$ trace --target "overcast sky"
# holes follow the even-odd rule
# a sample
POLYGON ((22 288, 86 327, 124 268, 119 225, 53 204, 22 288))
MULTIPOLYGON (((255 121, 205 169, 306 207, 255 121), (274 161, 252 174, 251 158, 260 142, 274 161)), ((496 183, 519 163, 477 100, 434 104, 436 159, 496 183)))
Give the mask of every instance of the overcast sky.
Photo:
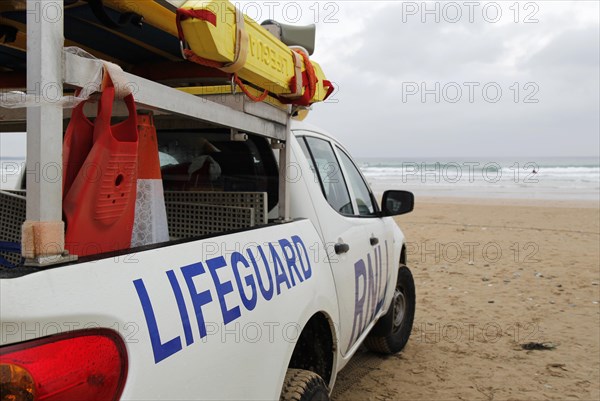
MULTIPOLYGON (((599 1, 589 1, 481 2, 474 1, 432 2, 369 1, 238 2, 243 11, 259 21, 274 17, 280 21, 298 24, 316 22, 318 26, 316 50, 313 59, 321 64, 328 78, 339 88, 328 103, 315 105, 307 121, 322 126, 335 135, 358 157, 494 157, 597 156, 600 151, 599 100, 600 86, 599 1)), ((22 138, 8 135, 1 139, 0 148, 5 156, 22 138)))
MULTIPOLYGON (((408 157, 462 157, 598 156, 600 147, 599 62, 599 1, 588 1, 484 2, 429 2, 424 9, 422 2, 345 2, 319 3, 317 50, 313 58, 321 64, 327 75, 339 88, 332 103, 316 105, 308 120, 329 130, 341 139, 355 156, 408 157)), ((305 21, 315 19, 314 2, 299 2, 303 9, 305 21)), ((292 6, 288 6, 288 17, 294 18, 292 6)))

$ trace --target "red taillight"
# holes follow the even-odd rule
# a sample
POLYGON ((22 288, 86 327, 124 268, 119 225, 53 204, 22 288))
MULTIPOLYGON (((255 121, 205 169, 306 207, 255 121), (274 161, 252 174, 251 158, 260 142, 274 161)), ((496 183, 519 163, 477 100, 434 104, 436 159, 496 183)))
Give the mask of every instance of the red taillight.
POLYGON ((58 335, 8 346, 0 347, 0 401, 64 401, 119 400, 127 374, 127 353, 122 339, 117 333, 111 330, 100 329, 79 331, 63 335, 58 335))

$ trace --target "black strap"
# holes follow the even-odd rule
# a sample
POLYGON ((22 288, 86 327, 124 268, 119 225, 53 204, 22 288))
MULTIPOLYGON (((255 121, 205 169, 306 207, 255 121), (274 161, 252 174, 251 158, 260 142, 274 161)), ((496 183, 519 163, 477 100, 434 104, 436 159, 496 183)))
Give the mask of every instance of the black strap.
POLYGON ((133 12, 129 12, 121 13, 117 21, 113 20, 107 12, 106 8, 101 0, 85 0, 90 6, 92 11, 98 20, 102 23, 109 28, 118 30, 122 28, 126 25, 130 23, 139 27, 142 27, 144 21, 143 16, 133 12))
POLYGON ((0 25, 0 39, 4 38, 3 43, 11 43, 16 41, 17 33, 18 33, 18 29, 12 26, 6 25, 0 25))

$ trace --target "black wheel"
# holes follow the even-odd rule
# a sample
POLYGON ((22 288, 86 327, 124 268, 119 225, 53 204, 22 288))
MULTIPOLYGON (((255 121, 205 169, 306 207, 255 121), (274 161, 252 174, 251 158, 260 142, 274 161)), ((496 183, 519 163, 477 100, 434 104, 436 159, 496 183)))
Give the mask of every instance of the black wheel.
POLYGON ((371 333, 365 340, 365 344, 368 349, 375 352, 386 354, 394 354, 400 352, 405 346, 410 336, 412 329, 416 305, 414 280, 410 271, 406 266, 402 265, 399 269, 397 282, 392 303, 387 313, 374 328, 371 333))
POLYGON ((329 392, 327 387, 322 378, 317 374, 310 371, 298 369, 288 369, 285 378, 281 394, 280 401, 329 401, 329 392))

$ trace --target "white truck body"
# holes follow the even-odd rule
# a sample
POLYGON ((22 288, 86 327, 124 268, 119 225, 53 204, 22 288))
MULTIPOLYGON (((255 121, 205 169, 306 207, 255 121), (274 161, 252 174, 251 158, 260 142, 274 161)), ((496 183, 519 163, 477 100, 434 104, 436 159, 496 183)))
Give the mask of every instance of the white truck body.
MULTIPOLYGON (((345 149, 327 134, 305 124, 297 124, 292 128, 296 136, 289 139, 290 157, 287 177, 292 221, 173 243, 85 260, 65 266, 0 277, 0 351, 6 346, 61 333, 93 328, 111 329, 119 333, 125 342, 128 362, 127 377, 121 398, 135 400, 175 399, 180 400, 279 400, 286 372, 307 323, 317 316, 328 324, 332 341, 320 372, 329 388, 333 388, 337 372, 347 363, 380 317, 386 314, 391 305, 405 240, 392 217, 343 215, 331 207, 324 195, 324 191, 301 146, 302 137, 317 138, 329 142, 339 161, 345 149), (334 251, 335 244, 346 244, 350 248, 339 255, 334 251)), ((359 210, 351 183, 346 179, 354 211, 359 210)), ((342 176, 348 177, 350 173, 341 163, 342 176)))

